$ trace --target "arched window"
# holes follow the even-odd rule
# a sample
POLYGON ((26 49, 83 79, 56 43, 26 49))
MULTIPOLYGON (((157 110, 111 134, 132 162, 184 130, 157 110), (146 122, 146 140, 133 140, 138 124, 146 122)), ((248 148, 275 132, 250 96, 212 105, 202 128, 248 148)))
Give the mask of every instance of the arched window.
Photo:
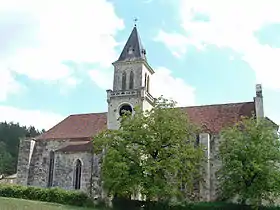
POLYGON ((150 85, 149 87, 150 83, 149 85, 150 79, 149 75, 148 77, 147 75, 147 92, 149 92, 149 91, 150 85))
POLYGON ((123 72, 122 77, 122 90, 125 90, 126 88, 126 72, 123 72))
POLYGON ((145 81, 144 86, 145 84, 145 89, 147 89, 147 73, 145 73, 145 81))
POLYGON ((52 187, 53 183, 54 166, 54 160, 55 156, 53 151, 51 151, 49 157, 49 167, 48 180, 47 187, 52 187))
POLYGON ((119 115, 122 116, 126 113, 124 112, 128 112, 132 113, 132 111, 133 111, 131 106, 129 104, 125 104, 123 105, 122 105, 119 111, 119 115))
POLYGON ((75 164, 74 177, 74 189, 78 190, 79 188, 80 190, 81 184, 81 175, 82 165, 80 160, 78 159, 75 164))
POLYGON ((134 78, 134 74, 132 70, 130 73, 129 89, 133 89, 134 78))

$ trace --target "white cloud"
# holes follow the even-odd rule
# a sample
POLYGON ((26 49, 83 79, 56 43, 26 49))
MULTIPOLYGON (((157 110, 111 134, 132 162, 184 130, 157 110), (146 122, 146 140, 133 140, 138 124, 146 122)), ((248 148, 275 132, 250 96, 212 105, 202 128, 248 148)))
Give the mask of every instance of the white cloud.
POLYGON ((156 35, 155 41, 163 42, 171 51, 171 53, 175 56, 179 58, 183 56, 187 51, 187 45, 194 45, 199 49, 203 49, 203 44, 196 42, 188 37, 185 37, 187 36, 175 32, 171 33, 168 33, 162 30, 160 30, 157 36, 156 35))
POLYGON ((280 2, 277 0, 263 0, 257 1, 249 0, 245 1, 239 0, 227 0, 223 1, 217 0, 180 0, 178 5, 181 22, 181 25, 185 32, 184 34, 176 33, 159 32, 158 37, 171 49, 172 53, 181 55, 185 53, 188 45, 193 45, 200 48, 208 44, 217 46, 221 48, 230 48, 239 53, 246 62, 255 70, 258 81, 264 84, 265 87, 276 89, 280 90, 280 85, 279 81, 280 73, 280 48, 273 48, 267 45, 263 45, 259 42, 254 33, 262 28, 265 24, 274 23, 280 23, 280 2), (197 15, 201 15, 208 16, 207 20, 202 21, 197 19, 197 15))
POLYGON ((158 97, 162 95, 166 98, 172 99, 177 102, 178 107, 179 106, 188 106, 195 105, 195 89, 189 85, 185 83, 185 82, 182 78, 174 77, 171 75, 171 71, 168 69, 164 67, 160 67, 155 70, 155 74, 152 76, 151 83, 151 92, 154 97, 158 97))
POLYGON ((1 61, 13 71, 27 76, 32 79, 38 79, 48 81, 67 80, 72 86, 76 73, 61 62, 67 60, 72 60, 76 62, 88 62, 95 63, 102 67, 108 67, 115 58, 116 54, 115 48, 118 44, 114 38, 117 31, 124 28, 123 21, 116 14, 114 10, 113 4, 105 0, 84 0, 78 1, 56 0, 28 0, 24 1, 18 0, 0 1, 0 31, 5 31, 5 35, 1 36, 0 45, 1 45, 0 54, 1 61))
POLYGON ((8 96, 8 94, 14 94, 18 92, 21 88, 23 88, 14 78, 9 70, 4 68, 3 67, 2 69, 0 65, 0 81, 1 86, 0 91, 0 102, 6 100, 8 96))
POLYGON ((67 78, 59 81, 60 83, 59 91, 61 93, 59 94, 66 95, 72 90, 79 84, 81 83, 81 80, 73 77, 69 77, 67 78))
POLYGON ((160 30, 156 38, 155 37, 155 41, 157 41, 165 43, 166 47, 168 47, 171 51, 174 56, 179 57, 180 57, 185 54, 187 50, 186 45, 190 44, 188 38, 183 35, 176 33, 167 33, 161 30, 160 30))
POLYGON ((89 70, 89 75, 91 78, 96 84, 98 86, 103 89, 107 90, 108 89, 112 89, 113 81, 113 72, 111 71, 105 71, 95 70, 91 70, 90 72, 89 70))
MULTIPOLYGON (((189 85, 185 83, 183 79, 172 76, 172 74, 170 70, 164 67, 160 67, 155 69, 155 74, 152 75, 150 84, 151 86, 151 94, 155 97, 160 97, 162 94, 166 98, 172 99, 177 102, 177 106, 187 106, 195 104, 195 89, 189 85)), ((92 70, 90 74, 91 79, 101 88, 105 90, 112 88, 113 78, 113 72, 106 71, 92 70)))
POLYGON ((76 86, 79 82, 78 80, 72 77, 68 77, 70 78, 67 78, 66 83, 67 84, 72 86, 76 86))
POLYGON ((2 122, 4 121, 18 123, 21 125, 29 126, 30 125, 34 126, 38 129, 43 129, 48 130, 62 120, 63 120, 64 117, 60 115, 49 112, 44 112, 37 110, 26 110, 8 106, 0 106, 1 119, 0 120, 2 122))

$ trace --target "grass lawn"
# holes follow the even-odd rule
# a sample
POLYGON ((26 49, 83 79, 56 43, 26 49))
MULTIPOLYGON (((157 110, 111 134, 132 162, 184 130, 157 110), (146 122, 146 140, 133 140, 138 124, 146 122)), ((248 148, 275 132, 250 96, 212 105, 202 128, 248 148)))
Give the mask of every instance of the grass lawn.
POLYGON ((10 198, 6 198, 0 197, 0 210, 95 210, 93 209, 85 208, 69 206, 61 205, 57 204, 49 203, 34 201, 18 199, 10 198))

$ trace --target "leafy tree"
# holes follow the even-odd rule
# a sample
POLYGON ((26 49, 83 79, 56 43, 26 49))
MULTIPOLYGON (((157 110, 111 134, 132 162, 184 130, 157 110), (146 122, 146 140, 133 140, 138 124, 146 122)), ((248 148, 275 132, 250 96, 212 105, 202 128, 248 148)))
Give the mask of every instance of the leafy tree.
POLYGON ((200 177, 200 168, 204 155, 202 148, 196 144, 196 136, 198 129, 194 125, 190 123, 186 115, 179 108, 175 108, 175 102, 167 100, 161 97, 156 102, 152 110, 143 112, 136 108, 133 116, 128 113, 124 114, 120 119, 120 130, 107 130, 94 137, 93 143, 96 153, 101 152, 106 147, 106 154, 104 157, 102 165, 102 177, 104 184, 104 188, 107 189, 109 194, 128 198, 132 195, 139 193, 146 196, 147 200, 156 199, 167 200, 175 196, 179 197, 186 196, 186 193, 193 193, 194 182, 200 177), (186 191, 181 191, 183 184, 186 191))
POLYGON ((271 122, 265 119, 258 121, 254 118, 244 118, 239 123, 232 127, 226 129, 221 133, 222 140, 220 144, 220 157, 222 165, 218 175, 220 182, 220 193, 222 198, 227 199, 231 199, 238 198, 239 203, 247 203, 253 205, 259 205, 263 200, 272 201, 274 197, 280 194, 280 144, 279 137, 274 126, 272 126, 271 122))

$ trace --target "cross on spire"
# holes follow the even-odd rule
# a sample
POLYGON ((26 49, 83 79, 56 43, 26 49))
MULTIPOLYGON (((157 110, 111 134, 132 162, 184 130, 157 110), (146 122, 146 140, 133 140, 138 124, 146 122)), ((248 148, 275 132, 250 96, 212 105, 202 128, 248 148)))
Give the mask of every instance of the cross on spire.
POLYGON ((136 24, 138 20, 138 18, 134 18, 133 22, 134 20, 134 26, 136 27, 137 24, 136 24))

